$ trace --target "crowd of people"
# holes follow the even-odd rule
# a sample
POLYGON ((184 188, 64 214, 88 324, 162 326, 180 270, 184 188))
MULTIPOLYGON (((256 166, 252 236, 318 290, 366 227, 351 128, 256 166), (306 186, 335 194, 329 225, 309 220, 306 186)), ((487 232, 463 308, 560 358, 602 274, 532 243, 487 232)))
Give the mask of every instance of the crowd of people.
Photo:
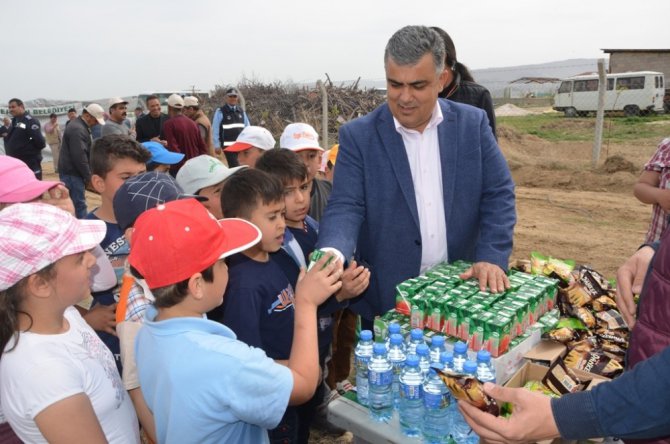
MULTIPOLYGON (((42 130, 18 98, 9 101, 12 118, 1 130, 8 153, 0 161, 0 442, 103 442, 130 443, 306 442, 326 403, 347 383, 357 321, 369 330, 374 319, 394 306, 394 286, 441 262, 467 259, 474 264, 460 278, 477 278, 480 288, 501 293, 510 287, 506 274, 516 220, 514 182, 497 142, 490 93, 473 81, 448 34, 440 29, 408 25, 389 39, 384 54, 388 101, 374 111, 339 128, 339 144, 325 152, 313 127, 301 121, 288 124, 277 141, 267 129, 251 125, 232 87, 210 123, 195 97, 169 96, 165 115, 157 96, 147 98, 148 114, 137 108, 135 125, 128 124, 126 100, 114 97, 106 107, 90 103, 61 129, 54 115, 42 130), (41 149, 50 145, 60 182, 42 180, 41 149), (85 190, 100 194, 100 205, 89 212, 85 190), (315 249, 326 254, 312 261, 315 249)), ((662 259, 670 253, 667 235, 650 247, 641 248, 618 273, 619 296, 633 333, 634 368, 619 379, 589 392, 552 401, 523 391, 487 385, 490 395, 516 403, 511 419, 494 418, 463 403, 459 406, 476 433, 490 441, 526 441, 562 435, 574 439, 611 435, 632 438, 664 437, 670 434, 668 387, 668 310, 662 301, 668 259, 655 260, 650 289, 639 290, 655 248, 662 259), (644 294, 637 317, 631 304, 633 289, 644 294), (649 304, 645 294, 656 295, 649 304)), ((649 173, 643 183, 657 187, 659 181, 649 173)))

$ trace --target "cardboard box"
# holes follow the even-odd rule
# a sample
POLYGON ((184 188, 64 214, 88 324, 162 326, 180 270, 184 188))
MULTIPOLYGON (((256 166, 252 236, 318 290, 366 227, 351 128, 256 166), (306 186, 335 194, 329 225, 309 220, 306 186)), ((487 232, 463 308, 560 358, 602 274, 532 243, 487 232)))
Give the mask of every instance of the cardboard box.
MULTIPOLYGON (((541 381, 544 377, 548 370, 547 366, 542 365, 530 362, 526 362, 504 385, 505 387, 518 388, 523 387, 528 381, 532 380, 541 381)), ((583 371, 573 370, 574 374, 582 381, 591 381, 587 388, 589 390, 596 385, 600 383, 609 381, 609 379, 583 371)), ((547 440, 539 441, 538 444, 558 444, 566 441, 558 438, 553 440, 547 440)), ((592 442, 603 442, 602 438, 597 439, 591 439, 592 442)))
POLYGON ((567 349, 565 345, 556 341, 542 340, 530 350, 526 353, 524 357, 531 362, 549 367, 558 359, 563 357, 567 354, 567 349))

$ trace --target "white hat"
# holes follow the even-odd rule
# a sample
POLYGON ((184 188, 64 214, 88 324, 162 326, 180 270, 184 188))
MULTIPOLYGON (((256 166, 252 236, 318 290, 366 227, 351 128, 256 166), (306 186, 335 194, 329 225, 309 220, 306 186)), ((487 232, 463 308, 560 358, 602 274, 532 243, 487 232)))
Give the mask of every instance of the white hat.
POLYGON ((280 138, 280 147, 294 151, 311 150, 325 151, 319 145, 319 138, 318 134, 311 125, 304 123, 293 123, 286 126, 280 138))
POLYGON ((87 106, 84 109, 87 113, 94 117, 100 125, 105 125, 104 114, 104 110, 98 103, 92 103, 87 106))
POLYGON ((276 142, 271 133, 265 128, 258 126, 247 126, 242 131, 237 138, 235 143, 223 150, 227 152, 238 152, 243 151, 252 147, 256 147, 266 151, 274 148, 276 142))
POLYGON ((184 99, 178 94, 173 94, 168 97, 167 103, 169 107, 180 109, 184 107, 184 99))
POLYGON ((118 104, 128 104, 128 101, 127 101, 120 97, 109 99, 108 108, 112 108, 114 106, 118 104))
POLYGON ((201 155, 190 159, 185 163, 178 172, 176 177, 176 181, 186 194, 195 194, 204 188, 218 184, 228 178, 241 169, 246 168, 246 165, 232 168, 226 167, 220 160, 208 155, 201 155))
POLYGON ((199 101, 197 97, 193 96, 188 96, 184 98, 184 106, 187 107, 199 107, 199 101))

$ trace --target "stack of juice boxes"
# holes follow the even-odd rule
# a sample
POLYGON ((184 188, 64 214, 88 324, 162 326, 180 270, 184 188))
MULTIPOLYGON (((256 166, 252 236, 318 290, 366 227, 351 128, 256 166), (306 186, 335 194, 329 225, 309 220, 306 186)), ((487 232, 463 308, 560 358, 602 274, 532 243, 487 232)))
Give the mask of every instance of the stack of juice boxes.
POLYGON ((472 265, 461 260, 450 264, 442 263, 420 276, 406 280, 396 286, 396 307, 381 317, 383 323, 397 322, 407 329, 416 328, 426 329, 468 342, 470 349, 475 350, 487 349, 494 357, 498 357, 526 337, 530 331, 529 327, 555 306, 558 281, 544 276, 536 276, 512 270, 508 276, 511 286, 506 292, 496 294, 480 290, 477 279, 462 280, 458 276, 472 265))

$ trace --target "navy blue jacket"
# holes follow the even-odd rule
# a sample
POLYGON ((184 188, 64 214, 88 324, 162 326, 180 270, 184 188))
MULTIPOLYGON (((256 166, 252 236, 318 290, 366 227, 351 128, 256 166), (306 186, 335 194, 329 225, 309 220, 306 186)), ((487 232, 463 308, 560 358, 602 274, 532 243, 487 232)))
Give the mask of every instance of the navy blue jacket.
MULTIPOLYGON (((420 273, 422 244, 416 200, 409 162, 401 135, 397 131, 388 105, 384 104, 366 116, 353 120, 339 130, 340 145, 332 193, 320 224, 318 248, 334 247, 348 259, 356 252, 359 263, 366 263, 370 265, 371 278, 368 290, 351 304, 351 308, 369 321, 394 306, 395 285, 420 273)), ((486 261, 507 269, 513 242, 513 230, 516 220, 514 186, 508 166, 494 137, 484 111, 470 106, 439 99, 443 117, 438 129, 448 250, 448 260, 486 261)))

